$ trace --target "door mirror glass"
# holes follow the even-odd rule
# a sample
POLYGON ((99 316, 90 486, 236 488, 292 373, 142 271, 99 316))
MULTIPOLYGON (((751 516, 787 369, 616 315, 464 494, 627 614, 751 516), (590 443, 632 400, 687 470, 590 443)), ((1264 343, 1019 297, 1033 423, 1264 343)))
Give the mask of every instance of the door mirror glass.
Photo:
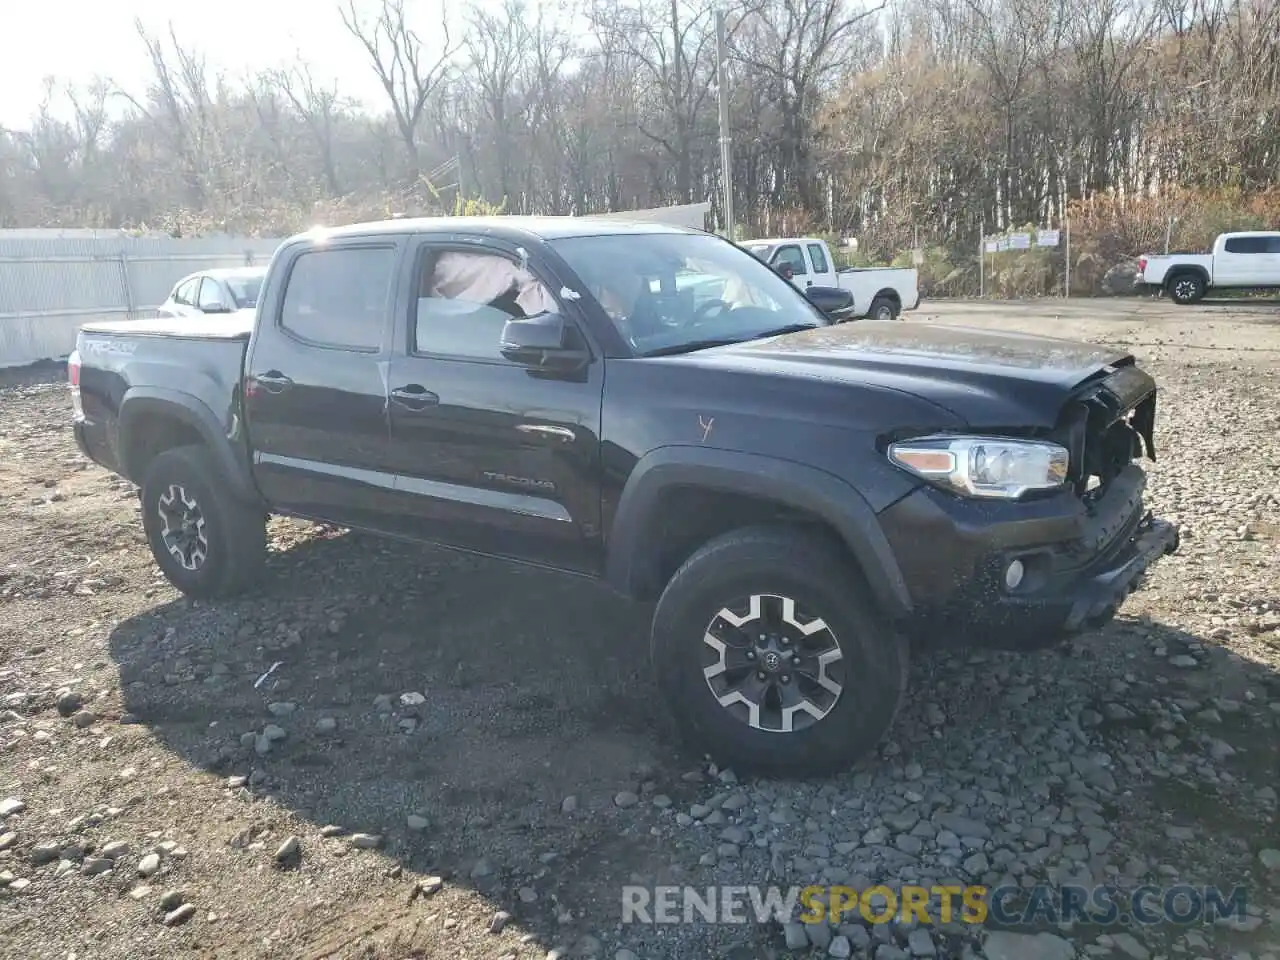
POLYGON ((586 360, 587 353, 573 344, 571 327, 559 313, 543 312, 527 318, 513 318, 505 323, 501 334, 500 349, 503 356, 513 362, 535 367, 553 367, 559 369, 577 366, 586 360))
POLYGON ((811 303, 831 318, 839 320, 844 318, 853 307, 853 296, 851 292, 842 288, 814 285, 805 288, 804 293, 811 303))

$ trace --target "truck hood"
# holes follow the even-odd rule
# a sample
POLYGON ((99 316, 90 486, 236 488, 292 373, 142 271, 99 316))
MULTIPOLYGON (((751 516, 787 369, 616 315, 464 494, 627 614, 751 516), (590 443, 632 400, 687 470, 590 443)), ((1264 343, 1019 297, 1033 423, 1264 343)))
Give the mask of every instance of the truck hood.
POLYGON ((897 321, 859 321, 701 351, 684 358, 712 367, 771 375, 798 376, 865 384, 915 395, 946 409, 973 427, 1053 427, 1068 396, 1086 381, 1111 374, 1116 367, 1133 365, 1133 356, 1110 348, 1059 339, 960 327, 897 321))

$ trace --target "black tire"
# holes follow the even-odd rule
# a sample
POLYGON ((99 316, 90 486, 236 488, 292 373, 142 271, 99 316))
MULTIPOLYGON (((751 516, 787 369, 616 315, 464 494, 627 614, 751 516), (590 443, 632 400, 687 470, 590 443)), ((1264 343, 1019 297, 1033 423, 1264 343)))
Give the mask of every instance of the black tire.
POLYGON ((1167 287, 1170 298, 1179 305, 1188 305, 1196 302, 1203 298, 1206 292, 1206 284, 1202 277, 1193 273, 1183 273, 1175 275, 1168 280, 1167 287))
MULTIPOLYGON (((672 577, 658 603, 652 627, 651 651, 656 678, 683 735, 696 747, 739 772, 781 776, 819 776, 844 770, 876 746, 893 721, 906 689, 909 657, 908 644, 877 611, 867 595, 860 573, 837 545, 822 537, 796 528, 756 527, 730 532, 702 546, 672 577), (733 695, 731 682, 717 695, 703 670, 728 661, 730 653, 720 653, 704 639, 721 630, 735 631, 720 615, 732 606, 750 616, 752 597, 764 597, 759 606, 785 610, 778 598, 789 598, 794 604, 782 630, 813 629, 819 617, 827 626, 798 642, 821 649, 833 641, 842 656, 817 674, 843 687, 830 705, 810 703, 816 709, 830 711, 815 719, 810 710, 790 710, 792 731, 787 732, 780 701, 764 696, 753 727, 746 701, 723 706, 720 698, 733 695)), ((800 684, 802 679, 778 674, 777 654, 773 655, 774 680, 800 684)), ((763 654, 735 645, 735 657, 751 656, 763 664, 763 654)), ((807 678, 802 684, 821 698, 823 692, 807 678)))
POLYGON ((141 500, 144 529, 155 561, 167 579, 182 593, 197 599, 214 599, 238 594, 260 577, 266 554, 265 517, 261 505, 247 504, 234 497, 222 480, 222 473, 211 452, 202 446, 185 446, 162 451, 149 466, 142 483, 141 500), (174 537, 166 540, 166 515, 171 518, 168 525, 172 533, 180 527, 189 530, 188 549, 183 549, 174 537), (178 512, 190 519, 188 528, 173 519, 178 512), (171 545, 182 554, 181 558, 171 550, 171 545))
POLYGON ((898 315, 897 305, 892 299, 885 297, 875 297, 868 310, 868 319, 890 321, 896 319, 898 315))

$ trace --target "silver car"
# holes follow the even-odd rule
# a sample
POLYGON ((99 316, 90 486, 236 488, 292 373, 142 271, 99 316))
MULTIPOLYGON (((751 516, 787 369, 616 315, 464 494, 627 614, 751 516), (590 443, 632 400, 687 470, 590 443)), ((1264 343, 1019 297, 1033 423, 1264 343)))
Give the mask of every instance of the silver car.
POLYGON ((160 317, 177 317, 227 313, 255 309, 267 266, 211 269, 188 275, 177 282, 158 311, 160 317))

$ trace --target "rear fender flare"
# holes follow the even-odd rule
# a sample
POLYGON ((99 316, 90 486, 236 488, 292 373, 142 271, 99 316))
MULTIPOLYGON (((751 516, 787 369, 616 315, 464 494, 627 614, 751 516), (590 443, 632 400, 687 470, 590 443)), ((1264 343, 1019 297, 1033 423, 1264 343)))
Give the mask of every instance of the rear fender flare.
POLYGON ((221 468, 224 478, 237 498, 248 501, 261 501, 246 461, 237 456, 237 447, 212 410, 197 397, 172 389, 146 386, 130 388, 121 402, 118 423, 119 456, 122 473, 136 483, 142 481, 140 465, 128 462, 129 453, 133 448, 133 432, 142 429, 147 416, 160 416, 178 420, 194 429, 211 452, 221 468))
POLYGON ((1162 286, 1168 289, 1179 276, 1192 275, 1198 277, 1207 287, 1210 283, 1210 274, 1204 267, 1197 265, 1173 265, 1166 273, 1162 286))
POLYGON ((635 465, 623 489, 608 538, 604 578, 615 589, 633 597, 656 587, 658 546, 653 518, 663 492, 677 485, 724 491, 771 500, 818 516, 837 533, 854 556, 883 612, 894 621, 910 614, 912 607, 909 591, 895 557, 876 516, 863 497, 846 482, 822 470, 792 461, 754 454, 689 446, 667 446, 648 453, 635 465))

